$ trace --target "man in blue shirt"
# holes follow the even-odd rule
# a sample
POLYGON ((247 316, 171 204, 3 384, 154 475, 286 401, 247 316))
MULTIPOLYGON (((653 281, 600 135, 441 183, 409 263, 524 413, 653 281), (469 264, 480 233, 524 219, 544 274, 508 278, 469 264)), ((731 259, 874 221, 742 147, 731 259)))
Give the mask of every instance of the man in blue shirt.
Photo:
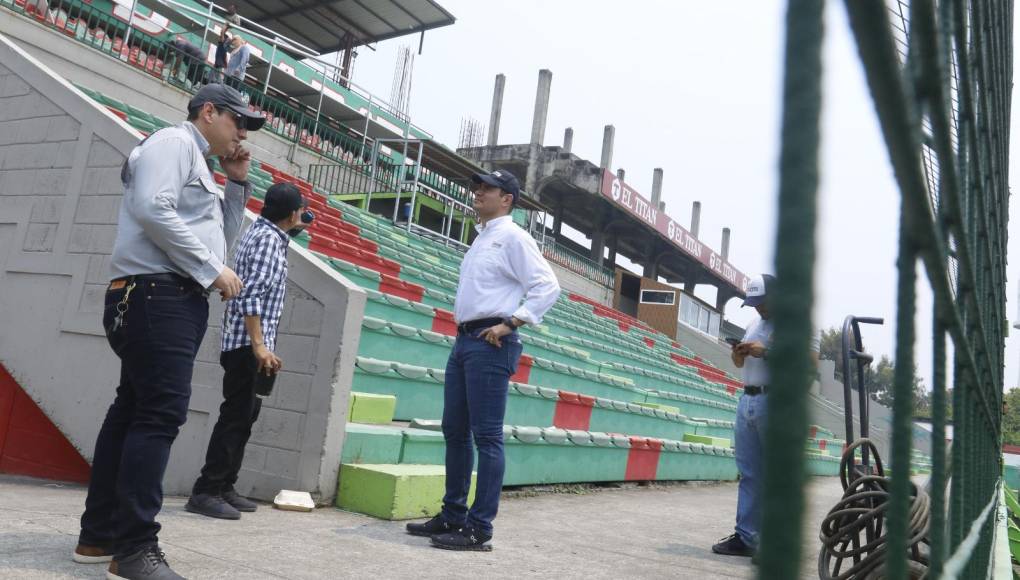
POLYGON ((233 50, 228 61, 226 71, 227 75, 232 78, 234 83, 243 83, 245 78, 246 71, 250 58, 251 50, 244 38, 239 35, 235 35, 231 40, 231 46, 233 50))
MULTIPOLYGON (((759 543, 759 528, 761 516, 761 493, 763 462, 770 376, 768 353, 772 343, 773 321, 768 304, 774 292, 775 276, 763 274, 753 278, 749 285, 743 306, 755 307, 759 317, 748 325, 742 341, 732 346, 731 359, 736 367, 742 369, 744 390, 739 400, 735 422, 735 458, 739 474, 737 511, 734 533, 713 545, 711 550, 717 554, 749 557, 753 556, 759 543)), ((815 333, 812 340, 811 359, 817 364, 820 337, 815 333)))
POLYGON ((224 370, 223 387, 224 400, 208 446, 206 462, 193 488, 193 493, 185 507, 189 511, 220 519, 239 519, 242 512, 255 512, 256 504, 238 494, 234 488, 241 466, 246 445, 261 407, 261 399, 255 389, 257 374, 274 375, 282 369, 283 361, 274 353, 278 326, 283 308, 288 271, 287 254, 289 233, 293 235, 299 231, 306 202, 297 188, 289 183, 276 183, 268 189, 260 216, 243 236, 235 254, 236 270, 244 285, 239 295, 229 302, 224 312, 220 361, 224 370))
POLYGON ((266 119, 248 110, 237 91, 218 83, 203 87, 188 104, 188 121, 153 133, 130 153, 120 173, 125 187, 111 261, 112 280, 106 293, 103 324, 109 344, 121 361, 120 384, 97 437, 80 537, 72 558, 79 563, 110 562, 107 578, 135 580, 174 580, 180 577, 169 568, 158 545, 159 524, 154 520, 162 505, 162 483, 172 444, 187 417, 194 361, 207 327, 209 291, 218 290, 225 301, 241 291, 241 280, 223 261, 239 230, 250 187, 247 181, 251 155, 240 145, 250 131, 259 130, 266 119), (217 155, 228 180, 221 191, 214 181, 208 157, 217 155))

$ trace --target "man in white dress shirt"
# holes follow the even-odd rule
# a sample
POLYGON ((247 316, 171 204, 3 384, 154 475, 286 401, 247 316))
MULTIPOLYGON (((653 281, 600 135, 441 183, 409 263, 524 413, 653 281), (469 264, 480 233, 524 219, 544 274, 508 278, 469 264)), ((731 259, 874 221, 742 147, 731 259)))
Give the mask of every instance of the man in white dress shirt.
POLYGON ((503 423, 510 378, 516 371, 522 348, 517 329, 526 324, 537 324, 558 299, 560 288, 554 274, 531 236, 512 221, 511 213, 520 196, 518 179, 504 169, 490 173, 473 175, 473 205, 478 217, 477 236, 463 260, 453 314, 458 325, 457 339, 446 366, 444 408, 442 427, 446 444, 446 492, 441 513, 425 524, 408 524, 407 533, 431 537, 434 546, 454 550, 491 551, 492 521, 497 513, 504 472, 503 423), (472 439, 478 453, 477 477, 475 499, 469 510, 467 500, 473 468, 472 439))

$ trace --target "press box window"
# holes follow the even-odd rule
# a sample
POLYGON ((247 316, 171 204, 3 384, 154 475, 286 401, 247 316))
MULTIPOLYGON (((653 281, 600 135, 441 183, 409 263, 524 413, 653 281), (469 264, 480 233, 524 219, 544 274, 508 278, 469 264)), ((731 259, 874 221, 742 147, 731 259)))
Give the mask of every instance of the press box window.
POLYGON ((675 291, 642 290, 640 297, 640 302, 650 304, 672 305, 675 304, 676 295, 675 291))

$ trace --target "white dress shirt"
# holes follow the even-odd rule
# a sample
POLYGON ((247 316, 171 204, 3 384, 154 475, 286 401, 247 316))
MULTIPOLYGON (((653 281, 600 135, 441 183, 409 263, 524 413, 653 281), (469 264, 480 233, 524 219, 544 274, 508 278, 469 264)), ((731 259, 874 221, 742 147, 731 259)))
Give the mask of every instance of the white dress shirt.
POLYGON ((463 259, 454 308, 454 318, 458 324, 486 318, 508 318, 512 316, 531 324, 539 324, 546 312, 555 304, 560 292, 560 287, 552 270, 540 252, 534 239, 514 223, 509 215, 490 220, 483 226, 475 226, 479 233, 463 259))

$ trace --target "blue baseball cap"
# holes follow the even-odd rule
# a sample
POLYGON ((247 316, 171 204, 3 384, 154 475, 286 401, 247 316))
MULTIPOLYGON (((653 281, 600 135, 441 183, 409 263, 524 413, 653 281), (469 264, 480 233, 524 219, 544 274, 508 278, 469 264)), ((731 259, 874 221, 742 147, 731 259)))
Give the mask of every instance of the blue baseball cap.
POLYGON ((513 174, 506 170, 500 169, 487 174, 482 174, 476 173, 471 176, 471 180, 476 184, 486 184, 500 189, 513 196, 515 205, 518 201, 520 196, 520 185, 518 179, 513 174))

